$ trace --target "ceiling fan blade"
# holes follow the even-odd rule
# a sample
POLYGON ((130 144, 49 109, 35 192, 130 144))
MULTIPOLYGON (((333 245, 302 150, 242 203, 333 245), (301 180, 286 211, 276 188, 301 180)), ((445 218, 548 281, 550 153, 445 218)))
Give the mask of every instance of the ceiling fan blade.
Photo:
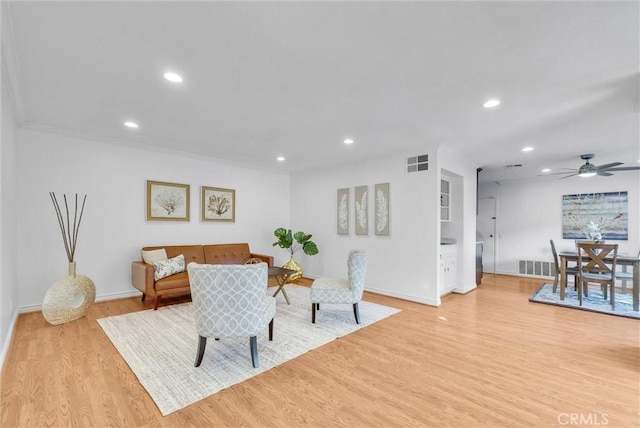
POLYGON ((538 174, 538 176, 546 176, 555 175, 572 174, 577 174, 577 170, 573 170, 573 172, 569 171, 565 172, 547 173, 543 174, 538 174))
POLYGON ((595 167, 599 170, 606 170, 610 168, 618 166, 624 164, 621 162, 613 162, 615 163, 604 164, 604 165, 597 166, 595 167))
POLYGON ((613 174, 609 172, 605 171, 598 171, 597 174, 599 176, 612 176, 613 174))
POLYGON ((574 173, 569 175, 568 175, 564 177, 559 178, 561 179, 564 179, 574 176, 578 175, 578 173, 574 173))
POLYGON ((606 171, 617 171, 636 170, 640 170, 640 166, 630 166, 628 167, 621 167, 611 168, 606 171))

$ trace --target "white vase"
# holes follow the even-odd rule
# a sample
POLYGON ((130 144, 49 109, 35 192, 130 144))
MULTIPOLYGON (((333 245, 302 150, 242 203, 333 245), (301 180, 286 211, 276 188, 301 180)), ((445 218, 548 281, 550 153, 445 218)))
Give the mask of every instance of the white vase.
POLYGON ((50 324, 57 325, 72 321, 84 317, 89 307, 95 300, 95 285, 92 280, 85 276, 76 274, 76 266, 75 262, 69 262, 68 271, 68 276, 60 279, 53 284, 47 291, 44 298, 42 306, 42 313, 45 318, 50 324))

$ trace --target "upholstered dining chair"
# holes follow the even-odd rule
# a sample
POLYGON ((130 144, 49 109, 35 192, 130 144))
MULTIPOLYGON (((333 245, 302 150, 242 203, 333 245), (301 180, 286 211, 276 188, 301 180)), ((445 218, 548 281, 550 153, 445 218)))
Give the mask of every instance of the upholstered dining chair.
POLYGON ((601 285, 604 299, 607 300, 607 286, 609 287, 612 310, 615 310, 615 275, 617 259, 618 244, 608 244, 584 242, 579 242, 578 244, 578 293, 580 306, 582 305, 583 295, 588 296, 588 283, 597 283, 601 285))
MULTIPOLYGON (((557 291, 559 280, 561 273, 561 269, 558 256, 555 245, 553 240, 551 238, 550 244, 554 260, 555 269, 554 282, 552 291, 555 293, 557 291)), ((574 277, 574 288, 577 289, 578 283, 578 270, 577 265, 572 267, 567 266, 565 270, 567 279, 570 275, 574 277)))
POLYGON ((276 310, 275 298, 267 295, 267 263, 236 265, 217 265, 190 263, 187 268, 191 290, 197 332, 199 339, 195 367, 201 364, 206 346, 207 338, 219 339, 245 337, 250 337, 250 349, 253 367, 259 367, 257 336, 269 324, 269 340, 273 340, 273 322, 276 310))
POLYGON ((366 252, 357 250, 353 250, 349 253, 348 260, 348 279, 324 278, 319 278, 313 281, 311 288, 310 296, 312 307, 312 323, 315 323, 316 317, 316 310, 320 310, 320 303, 337 304, 352 304, 356 323, 360 325, 360 320, 358 303, 362 298, 363 293, 368 260, 368 256, 366 252))

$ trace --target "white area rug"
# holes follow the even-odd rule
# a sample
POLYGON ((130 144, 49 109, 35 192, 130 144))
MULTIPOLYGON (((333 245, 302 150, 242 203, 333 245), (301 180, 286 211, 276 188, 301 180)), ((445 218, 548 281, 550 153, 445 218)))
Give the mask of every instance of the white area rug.
MULTIPOLYGON (((161 307, 157 311, 149 310, 105 318, 97 320, 100 325, 157 405, 163 415, 169 414, 233 385, 241 382, 342 336, 346 335, 400 311, 394 308, 363 301, 359 304, 361 324, 356 325, 351 305, 338 305, 322 304, 320 311, 316 313, 316 324, 311 324, 311 306, 309 298, 310 288, 287 284, 286 289, 292 305, 287 305, 281 293, 277 297, 277 307, 274 325, 274 341, 268 342, 268 327, 258 336, 259 368, 252 367, 248 338, 216 341, 209 338, 201 367, 194 367, 198 339, 191 303, 161 307)), ((276 288, 269 288, 269 294, 273 294, 276 288)))

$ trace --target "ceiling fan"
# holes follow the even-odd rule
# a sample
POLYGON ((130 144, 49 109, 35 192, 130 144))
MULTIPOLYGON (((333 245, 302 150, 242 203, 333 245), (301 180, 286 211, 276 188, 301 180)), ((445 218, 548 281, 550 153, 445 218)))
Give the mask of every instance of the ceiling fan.
POLYGON ((570 171, 566 172, 561 172, 544 175, 551 175, 566 174, 566 176, 560 178, 563 179, 577 175, 581 177, 591 177, 596 175, 603 176, 613 176, 612 172, 630 170, 640 170, 640 166, 618 167, 624 163, 620 162, 615 162, 598 166, 590 163, 589 160, 594 158, 595 154, 584 154, 579 157, 587 162, 577 169, 573 168, 562 168, 570 171))

